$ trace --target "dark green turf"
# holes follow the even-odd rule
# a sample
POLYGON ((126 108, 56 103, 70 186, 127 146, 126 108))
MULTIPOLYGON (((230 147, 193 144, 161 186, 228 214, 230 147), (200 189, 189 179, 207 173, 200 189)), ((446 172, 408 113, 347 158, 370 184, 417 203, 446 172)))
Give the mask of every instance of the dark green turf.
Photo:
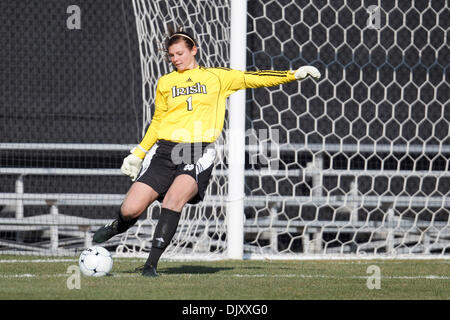
POLYGON ((285 300, 316 299, 450 299, 450 260, 345 260, 301 261, 249 261, 179 262, 161 261, 158 270, 161 276, 157 278, 145 278, 133 270, 143 264, 144 260, 120 258, 115 258, 111 275, 99 278, 80 277, 80 289, 68 289, 67 281, 73 284, 74 274, 66 272, 69 267, 78 263, 76 259, 66 258, 53 258, 69 260, 60 262, 30 262, 29 260, 43 260, 52 258, 5 256, 0 255, 0 299, 90 299, 159 299, 182 300, 242 300, 281 299, 285 300), (380 289, 367 289, 368 268, 371 264, 377 266, 381 272, 380 289), (24 260, 18 263, 17 259, 24 260))

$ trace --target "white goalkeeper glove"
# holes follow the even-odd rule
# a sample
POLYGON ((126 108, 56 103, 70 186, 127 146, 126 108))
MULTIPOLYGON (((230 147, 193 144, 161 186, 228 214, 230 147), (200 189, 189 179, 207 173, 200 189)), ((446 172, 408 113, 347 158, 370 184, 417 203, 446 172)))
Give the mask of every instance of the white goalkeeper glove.
POLYGON ((123 163, 120 169, 123 174, 130 176, 131 180, 135 181, 139 172, 141 168, 143 159, 140 158, 134 154, 133 153, 135 149, 131 150, 132 153, 125 158, 124 157, 123 163))
POLYGON ((309 75, 313 77, 314 78, 319 79, 321 75, 318 69, 312 66, 303 66, 296 70, 295 74, 294 75, 297 80, 300 80, 305 78, 309 75))

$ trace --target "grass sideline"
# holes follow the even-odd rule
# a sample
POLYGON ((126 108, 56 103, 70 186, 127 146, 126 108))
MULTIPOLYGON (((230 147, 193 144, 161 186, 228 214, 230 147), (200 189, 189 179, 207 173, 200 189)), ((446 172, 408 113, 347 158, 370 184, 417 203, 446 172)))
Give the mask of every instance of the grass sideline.
POLYGON ((145 278, 133 270, 142 265, 145 260, 126 258, 115 258, 111 275, 105 277, 95 278, 80 276, 80 289, 68 289, 68 278, 74 274, 68 272, 68 268, 78 263, 76 258, 61 258, 14 256, 0 255, 0 300, 7 300, 151 300, 429 300, 450 300, 450 259, 436 260, 315 260, 301 261, 297 260, 237 261, 233 260, 200 262, 185 262, 161 261, 158 269, 161 276, 157 278, 145 278), (373 276, 368 266, 375 266, 380 269, 380 289, 369 289, 367 285, 368 277, 373 276))

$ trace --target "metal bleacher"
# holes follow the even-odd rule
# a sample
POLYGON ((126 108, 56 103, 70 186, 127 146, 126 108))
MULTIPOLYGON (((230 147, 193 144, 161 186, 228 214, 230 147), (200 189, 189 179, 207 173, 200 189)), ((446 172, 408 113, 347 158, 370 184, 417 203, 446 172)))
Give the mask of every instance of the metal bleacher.
MULTIPOLYGON (((246 218, 244 230, 248 234, 263 229, 269 230, 267 237, 276 243, 277 237, 273 235, 280 231, 305 234, 315 241, 326 232, 353 233, 360 231, 380 234, 380 242, 385 242, 390 230, 395 227, 395 233, 410 232, 414 228, 426 230, 431 224, 426 221, 412 221, 400 218, 394 214, 394 208, 412 206, 434 208, 450 208, 450 200, 445 197, 374 195, 360 195, 354 182, 349 192, 343 195, 323 195, 321 189, 322 179, 327 176, 350 177, 355 179, 360 176, 382 177, 403 176, 421 176, 450 177, 450 171, 367 170, 348 170, 324 169, 318 156, 314 162, 309 162, 305 169, 283 170, 246 170, 246 176, 282 176, 312 178, 312 187, 310 196, 274 195, 250 195, 245 198, 245 207, 260 207, 289 206, 300 207, 304 206, 331 207, 348 212, 351 216, 349 221, 299 220, 292 221, 280 220, 276 214, 263 217, 246 218), (387 212, 386 219, 380 222, 372 221, 359 221, 356 208, 383 206, 387 212)), ((0 217, 0 232, 17 232, 16 239, 0 240, 0 252, 5 253, 25 252, 29 254, 52 255, 72 255, 81 247, 91 246, 92 231, 110 220, 104 219, 68 216, 58 210, 62 206, 120 206, 124 198, 125 194, 85 193, 28 193, 24 191, 23 177, 27 175, 69 176, 74 175, 97 176, 103 175, 112 176, 122 175, 119 169, 47 168, 32 168, 9 167, 0 169, 0 175, 15 175, 16 179, 14 192, 0 193, 0 205, 8 207, 14 211, 14 217, 0 217), (47 231, 49 240, 36 242, 24 242, 20 235, 24 231, 47 231), (43 215, 24 216, 24 206, 48 206, 48 213, 43 215)), ((58 149, 71 150, 75 149, 104 150, 130 150, 130 145, 76 145, 54 144, 8 144, 2 143, 0 149, 28 149, 53 150, 58 149)), ((434 229, 430 229, 426 236, 435 239, 440 236, 440 246, 445 247, 449 244, 450 231, 447 222, 433 222, 434 229)), ((354 146, 317 146, 291 145, 288 150, 301 150, 318 152, 322 147, 326 152, 341 151, 353 151, 354 146)), ((321 248, 315 248, 307 241, 303 241, 303 253, 319 253, 321 248)), ((207 206, 224 199, 222 195, 213 195, 204 200, 207 206)), ((216 168, 212 174, 216 176, 227 176, 226 170, 216 168)), ((425 150, 422 147, 421 152, 449 152, 450 150, 425 150)), ((391 247, 396 244, 394 234, 391 234, 391 247)), ((342 247, 333 249, 342 253, 348 250, 342 247)), ((252 246, 247 245, 246 250, 253 251, 252 246)), ((376 241, 365 246, 375 245, 376 241)), ((368 150, 369 146, 362 146, 368 150)))
MULTIPOLYGON (((122 174, 119 169, 112 169, 54 168, 2 167, 0 171, 0 175, 12 175, 16 176, 14 192, 0 193, 0 206, 4 206, 14 212, 14 217, 0 217, 0 232, 17 232, 16 239, 0 240, 1 253, 10 253, 25 252, 29 254, 56 255, 69 255, 77 251, 77 246, 87 247, 91 245, 92 231, 97 227, 104 224, 110 220, 70 216, 65 215, 59 211, 59 206, 101 206, 108 205, 119 206, 124 198, 124 194, 92 194, 70 193, 29 193, 25 192, 23 177, 31 175, 64 176, 117 176, 122 174), (20 232, 41 231, 48 232, 49 241, 24 242, 20 232), (48 206, 48 213, 41 215, 24 216, 24 206, 48 206)), ((105 151, 130 150, 130 145, 80 144, 35 144, 1 143, 0 150, 100 150, 105 151)))

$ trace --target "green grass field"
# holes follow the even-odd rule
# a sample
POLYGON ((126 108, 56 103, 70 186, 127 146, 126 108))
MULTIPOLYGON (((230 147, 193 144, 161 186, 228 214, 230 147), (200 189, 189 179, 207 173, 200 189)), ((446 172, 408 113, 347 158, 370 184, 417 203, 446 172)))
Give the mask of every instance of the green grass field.
POLYGON ((327 260, 305 261, 237 261, 231 260, 207 262, 183 262, 161 261, 159 267, 160 278, 145 278, 133 270, 145 260, 124 258, 115 258, 113 269, 108 277, 93 278, 81 276, 79 289, 69 289, 67 285, 69 277, 74 274, 66 272, 71 265, 77 265, 77 258, 59 258, 12 256, 0 255, 0 299, 5 300, 25 299, 30 300, 60 300, 126 299, 141 300, 148 299, 191 300, 294 300, 379 299, 450 299, 450 260, 327 260), (380 268, 380 289, 369 289, 367 285, 369 275, 368 267, 374 265, 380 268))

